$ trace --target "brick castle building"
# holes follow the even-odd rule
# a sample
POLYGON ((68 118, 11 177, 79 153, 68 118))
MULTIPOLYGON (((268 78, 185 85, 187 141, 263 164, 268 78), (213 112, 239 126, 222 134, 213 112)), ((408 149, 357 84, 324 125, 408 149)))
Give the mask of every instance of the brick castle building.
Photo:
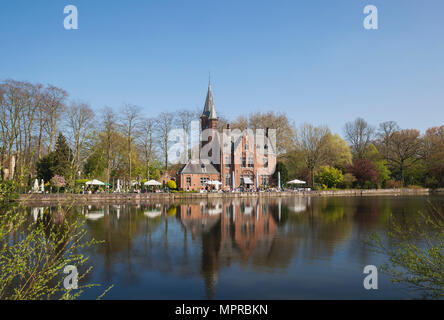
POLYGON ((231 130, 229 123, 224 131, 225 139, 221 139, 222 134, 218 128, 218 119, 212 95, 211 85, 209 85, 204 108, 201 117, 201 135, 200 152, 191 149, 191 158, 178 173, 177 181, 179 187, 185 190, 192 190, 197 191, 206 188, 208 181, 219 181, 221 185, 217 188, 225 190, 242 188, 249 189, 259 189, 273 184, 272 176, 276 163, 275 145, 268 135, 268 127, 262 135, 262 144, 256 136, 246 131, 231 130))

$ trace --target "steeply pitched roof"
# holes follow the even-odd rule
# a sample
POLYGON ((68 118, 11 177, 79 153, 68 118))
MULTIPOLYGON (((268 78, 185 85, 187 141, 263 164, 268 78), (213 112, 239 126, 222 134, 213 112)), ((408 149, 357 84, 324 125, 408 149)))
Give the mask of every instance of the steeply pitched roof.
POLYGON ((204 108, 202 115, 202 117, 207 117, 210 119, 217 119, 217 116, 214 104, 211 88, 211 86, 209 83, 207 95, 204 108))
POLYGON ((200 160, 190 160, 182 169, 179 174, 219 174, 219 172, 214 165, 208 162, 200 160))

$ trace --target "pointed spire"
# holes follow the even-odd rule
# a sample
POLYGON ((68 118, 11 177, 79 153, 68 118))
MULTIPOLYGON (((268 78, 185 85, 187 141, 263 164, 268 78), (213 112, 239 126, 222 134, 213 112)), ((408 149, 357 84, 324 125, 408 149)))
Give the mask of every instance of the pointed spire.
POLYGON ((202 117, 207 117, 210 119, 217 119, 217 115, 215 109, 212 93, 211 86, 210 78, 209 80, 208 89, 205 105, 204 108, 202 115, 202 117))
POLYGON ((209 119, 212 120, 216 120, 218 119, 214 105, 213 106, 210 110, 210 114, 209 119))

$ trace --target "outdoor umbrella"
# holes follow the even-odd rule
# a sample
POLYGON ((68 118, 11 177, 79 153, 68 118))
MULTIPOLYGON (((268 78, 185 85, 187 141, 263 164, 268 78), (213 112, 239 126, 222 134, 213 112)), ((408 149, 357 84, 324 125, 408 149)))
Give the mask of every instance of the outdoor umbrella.
POLYGON ((85 183, 87 185, 100 185, 102 186, 106 184, 98 180, 94 179, 85 183))
POLYGON ((220 181, 214 180, 213 181, 211 180, 206 182, 208 183, 206 184, 213 185, 221 185, 222 183, 220 181))
POLYGON ((209 181, 207 181, 207 185, 214 185, 216 189, 219 189, 219 187, 222 183, 220 181, 214 180, 213 181, 211 180, 209 181))
POLYGON ((146 186, 158 186, 162 185, 161 183, 155 180, 150 180, 146 182, 143 184, 146 186))
POLYGON ((306 182, 301 180, 295 179, 296 180, 288 181, 287 184, 306 184, 306 182))

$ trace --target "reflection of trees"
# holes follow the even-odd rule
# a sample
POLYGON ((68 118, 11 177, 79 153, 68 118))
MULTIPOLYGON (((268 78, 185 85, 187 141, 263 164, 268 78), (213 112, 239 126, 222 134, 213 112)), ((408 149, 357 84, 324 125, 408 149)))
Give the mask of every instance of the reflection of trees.
POLYGON ((105 277, 107 281, 113 280, 111 271, 116 263, 124 263, 127 267, 127 271, 130 276, 137 277, 133 270, 132 257, 132 253, 133 243, 138 235, 148 229, 151 230, 155 229, 160 225, 161 219, 148 219, 143 214, 144 210, 150 209, 145 206, 138 207, 124 204, 117 206, 108 205, 100 206, 93 206, 90 208, 83 208, 85 213, 86 211, 105 210, 107 214, 104 215, 103 219, 92 221, 87 221, 87 225, 90 236, 98 240, 104 240, 105 242, 96 248, 95 252, 104 256, 104 262, 105 277), (119 213, 119 218, 117 215, 117 210, 119 213))
POLYGON ((117 205, 78 207, 78 213, 105 211, 103 218, 88 221, 87 226, 90 236, 98 240, 105 240, 104 244, 98 246, 87 253, 96 265, 103 266, 103 275, 109 282, 118 273, 121 281, 136 282, 142 278, 144 272, 159 272, 168 275, 178 275, 182 277, 201 276, 205 281, 207 296, 212 299, 220 270, 235 264, 254 269, 259 272, 273 272, 288 268, 294 259, 307 259, 311 261, 319 259, 331 259, 338 250, 348 250, 345 254, 358 256, 360 260, 366 259, 367 251, 362 244, 345 246, 351 239, 364 240, 369 230, 387 223, 391 212, 408 224, 413 212, 421 207, 421 201, 389 197, 311 198, 302 197, 298 198, 284 198, 234 199, 229 201, 201 199, 163 202, 138 205, 117 205))
MULTIPOLYGON (((288 256, 301 256, 311 260, 315 260, 321 257, 326 258, 332 257, 336 248, 342 243, 350 238, 353 228, 353 222, 352 218, 354 211, 345 206, 345 200, 341 198, 311 198, 306 207, 307 210, 298 212, 287 210, 294 205, 294 199, 285 199, 282 204, 282 217, 286 223, 284 228, 280 229, 280 234, 279 241, 285 243, 288 249, 293 251, 288 256)), ((283 254, 277 250, 276 256, 283 254)), ((272 215, 276 216, 275 208, 272 215)), ((284 246, 280 242, 279 246, 284 246)))
POLYGON ((345 207, 344 198, 321 198, 314 202, 312 214, 313 222, 317 225, 310 229, 310 234, 311 244, 309 252, 311 258, 322 256, 330 258, 339 244, 349 239, 352 232, 353 226, 352 217, 354 212, 348 208, 345 207))
POLYGON ((217 282, 218 273, 219 267, 219 259, 218 257, 220 249, 221 241, 221 234, 219 224, 216 224, 211 232, 207 232, 202 235, 202 257, 201 268, 200 273, 204 279, 205 285, 206 295, 208 299, 213 299, 214 295, 215 286, 217 282))

